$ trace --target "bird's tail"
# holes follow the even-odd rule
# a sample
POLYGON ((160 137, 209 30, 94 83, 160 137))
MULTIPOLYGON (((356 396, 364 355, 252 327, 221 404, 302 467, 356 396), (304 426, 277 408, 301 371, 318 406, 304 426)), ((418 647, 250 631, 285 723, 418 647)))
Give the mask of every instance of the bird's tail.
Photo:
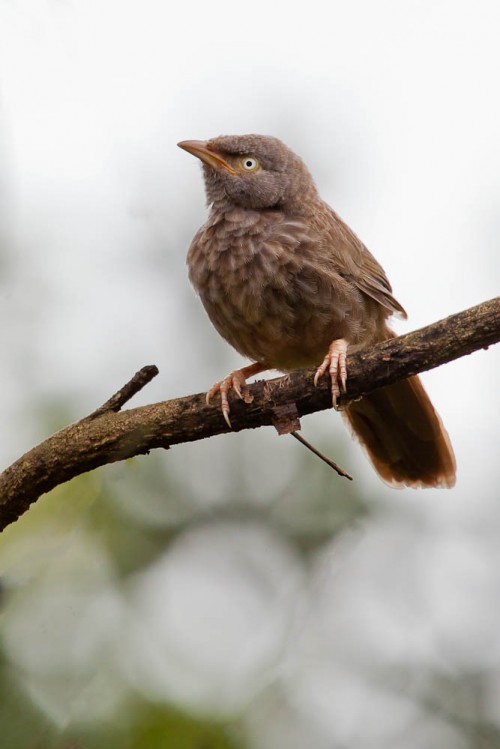
POLYGON ((456 463, 449 437, 418 376, 414 376, 372 392, 360 400, 350 403, 343 413, 367 453, 375 468, 384 481, 395 487, 451 487, 455 484, 456 463))

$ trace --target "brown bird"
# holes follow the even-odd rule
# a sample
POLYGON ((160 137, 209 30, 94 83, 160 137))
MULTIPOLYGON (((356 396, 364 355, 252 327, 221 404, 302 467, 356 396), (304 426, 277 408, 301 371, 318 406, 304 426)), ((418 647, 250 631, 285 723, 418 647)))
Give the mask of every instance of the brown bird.
MULTIPOLYGON (((331 379, 333 405, 347 384, 346 353, 395 336, 385 322, 394 312, 406 318, 406 312, 392 294, 392 288, 381 266, 358 238, 320 196, 304 162, 283 143, 274 137, 258 135, 222 136, 206 141, 183 141, 177 145, 201 159, 210 214, 193 239, 188 255, 189 276, 215 328, 235 349, 255 362, 217 382, 207 394, 207 401, 220 392, 222 413, 230 427, 228 394, 232 389, 242 398, 247 378, 270 368, 285 371, 317 365, 315 382, 328 371, 331 379)), ((394 486, 433 487, 454 485, 455 461, 448 435, 417 376, 378 390, 347 406, 344 414, 382 479, 394 486)))

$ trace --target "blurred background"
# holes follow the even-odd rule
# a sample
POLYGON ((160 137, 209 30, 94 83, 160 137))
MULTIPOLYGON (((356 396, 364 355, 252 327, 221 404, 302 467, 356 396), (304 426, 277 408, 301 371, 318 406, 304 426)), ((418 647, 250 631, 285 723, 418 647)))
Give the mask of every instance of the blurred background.
MULTIPOLYGON (((0 394, 0 459, 3 468, 52 432, 94 410, 145 364, 157 364, 161 373, 131 404, 135 405, 200 392, 244 361, 214 332, 188 282, 184 259, 190 239, 206 215, 199 164, 175 146, 179 140, 251 132, 277 135, 305 159, 324 197, 360 236, 384 267, 410 319, 394 326, 402 333, 498 295, 500 234, 499 4, 492 0, 366 0, 296 3, 168 3, 157 0, 2 0, 0 7, 0 394)), ((303 434, 355 476, 352 484, 339 477, 294 441, 266 428, 177 447, 84 475, 44 497, 0 538, 0 731, 5 749, 348 749, 455 749, 500 747, 500 506, 498 349, 476 353, 423 376, 451 437, 458 461, 458 481, 453 491, 395 491, 383 485, 334 412, 304 418, 303 434)))

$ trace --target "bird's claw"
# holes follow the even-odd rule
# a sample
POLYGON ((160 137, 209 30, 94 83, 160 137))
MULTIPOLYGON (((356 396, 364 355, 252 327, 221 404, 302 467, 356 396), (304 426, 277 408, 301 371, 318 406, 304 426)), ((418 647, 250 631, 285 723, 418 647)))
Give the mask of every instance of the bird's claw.
POLYGON ((333 408, 337 408, 337 400, 341 394, 346 392, 347 384, 347 370, 346 366, 347 342, 345 339, 337 339, 331 344, 323 361, 316 371, 314 378, 314 385, 317 386, 319 379, 328 371, 331 378, 331 387, 333 408))
POLYGON ((230 419, 230 407, 228 397, 228 393, 233 389, 240 399, 248 403, 248 397, 245 376, 241 370, 237 370, 232 372, 222 380, 215 383, 211 389, 206 393, 206 402, 209 406, 212 398, 218 393, 220 393, 221 403, 221 409, 225 422, 231 430, 232 426, 230 419))

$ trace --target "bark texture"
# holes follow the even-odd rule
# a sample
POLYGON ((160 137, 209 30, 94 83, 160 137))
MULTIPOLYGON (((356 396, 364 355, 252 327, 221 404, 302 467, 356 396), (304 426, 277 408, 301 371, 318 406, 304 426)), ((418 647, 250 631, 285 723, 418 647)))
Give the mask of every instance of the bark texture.
MULTIPOLYGON (((16 520, 38 497, 74 477, 103 465, 147 453, 154 448, 168 448, 179 443, 190 442, 229 432, 217 403, 207 407, 203 393, 122 411, 121 407, 159 372, 155 366, 144 368, 102 406, 88 416, 54 434, 21 457, 0 475, 0 530, 16 520)), ((500 341, 500 296, 481 304, 411 333, 384 342, 348 357, 348 392, 340 400, 341 405, 379 388, 420 372, 428 370, 500 341)), ((324 377, 316 389, 313 384, 314 369, 300 370, 272 380, 258 382, 248 387, 252 401, 248 404, 233 398, 231 404, 231 420, 234 432, 274 424, 281 434, 296 430, 298 417, 331 407, 331 393, 329 379, 324 377)))

